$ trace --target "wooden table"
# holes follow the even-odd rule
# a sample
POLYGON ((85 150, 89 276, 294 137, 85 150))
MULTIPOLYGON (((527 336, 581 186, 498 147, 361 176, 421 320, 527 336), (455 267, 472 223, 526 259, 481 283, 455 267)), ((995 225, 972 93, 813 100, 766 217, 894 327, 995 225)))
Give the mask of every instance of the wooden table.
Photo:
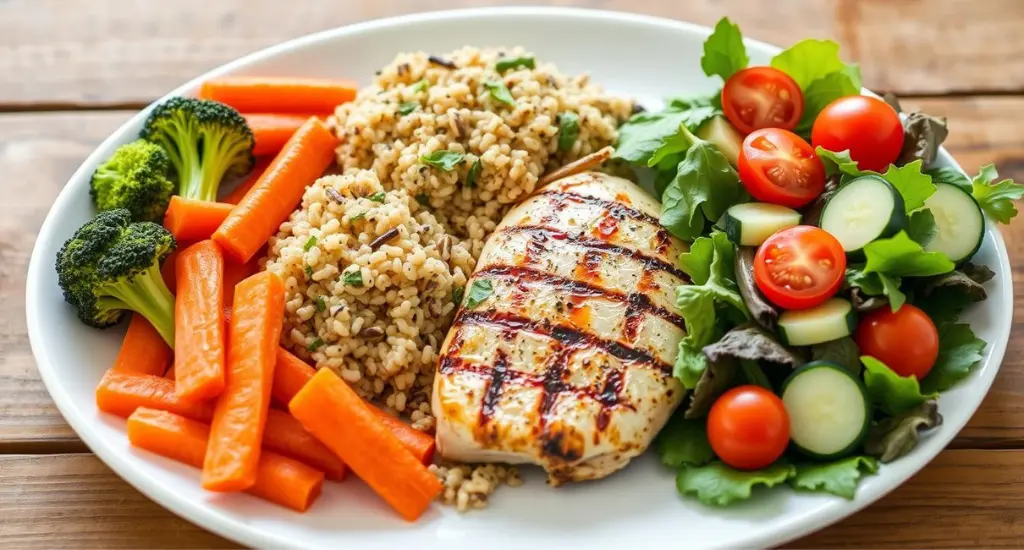
MULTIPOLYGON (((138 109, 172 87, 226 61, 295 36, 373 18, 424 10, 499 4, 498 0, 314 0, 289 3, 246 0, 177 0, 173 2, 114 0, 7 0, 0 3, 0 187, 5 214, 0 217, 0 545, 8 547, 201 548, 234 546, 173 516, 131 488, 91 455, 61 418, 40 381, 29 348, 25 324, 25 274, 35 235, 54 197, 87 154, 138 109)), ((739 23, 748 36, 783 45, 806 35, 840 40, 845 57, 860 61, 867 87, 900 93, 905 105, 948 117, 952 133, 947 145, 969 171, 994 160, 1005 175, 1024 180, 1024 3, 1019 0, 611 0, 555 0, 554 4, 634 11, 710 24, 725 13, 739 23)), ((800 547, 1015 547, 1024 544, 1024 334, 1016 322, 1003 367, 986 401, 954 443, 917 477, 865 511, 794 544, 800 547)), ((1024 222, 1004 229, 1018 287, 1024 270, 1024 222)), ((671 52, 651 52, 664 57, 667 71, 674 63, 671 52)))

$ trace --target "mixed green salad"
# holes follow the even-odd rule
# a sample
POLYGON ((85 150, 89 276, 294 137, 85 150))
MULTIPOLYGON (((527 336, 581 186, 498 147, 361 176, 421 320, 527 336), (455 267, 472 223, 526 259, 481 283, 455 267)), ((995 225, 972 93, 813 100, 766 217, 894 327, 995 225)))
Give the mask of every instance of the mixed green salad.
POLYGON ((661 225, 692 245, 678 260, 693 283, 676 289, 677 306, 687 325, 673 373, 691 394, 658 436, 656 444, 662 463, 677 470, 678 492, 721 507, 750 497, 753 486, 787 484, 798 490, 825 492, 853 499, 859 480, 914 449, 922 432, 940 425, 939 394, 964 379, 982 358, 986 345, 959 316, 970 304, 986 299, 984 284, 995 275, 989 268, 970 262, 982 244, 987 218, 1006 224, 1018 213, 1012 202, 1024 196, 1024 185, 999 178, 994 166, 984 166, 974 178, 936 163, 938 149, 947 135, 946 121, 917 112, 902 113, 896 99, 862 96, 859 68, 840 59, 838 43, 804 39, 772 58, 770 66, 752 68, 738 26, 722 18, 704 44, 701 66, 709 77, 723 79, 723 90, 709 96, 669 98, 663 110, 638 112, 621 128, 615 156, 650 177, 662 204, 661 225))

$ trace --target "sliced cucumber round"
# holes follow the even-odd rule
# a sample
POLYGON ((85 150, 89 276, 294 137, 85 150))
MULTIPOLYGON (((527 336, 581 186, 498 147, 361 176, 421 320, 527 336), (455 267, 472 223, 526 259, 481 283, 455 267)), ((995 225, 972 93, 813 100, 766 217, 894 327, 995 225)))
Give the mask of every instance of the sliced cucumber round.
POLYGON ((835 237, 843 247, 849 257, 853 259, 863 258, 863 247, 876 239, 889 237, 906 228, 908 221, 902 196, 889 182, 878 176, 870 175, 856 178, 844 185, 831 197, 823 208, 820 220, 820 227, 835 237))
POLYGON ((770 236, 779 230, 795 226, 800 224, 801 216, 799 212, 784 206, 766 203, 742 203, 731 206, 725 213, 721 224, 729 239, 740 246, 759 246, 770 236))
POLYGON ((861 381, 847 369, 835 363, 826 361, 816 361, 802 366, 792 373, 782 385, 781 396, 790 420, 790 436, 793 443, 801 452, 811 457, 824 460, 837 458, 853 451, 863 442, 871 422, 871 407, 866 390, 861 381))
POLYGON ((849 301, 841 298, 833 298, 811 309, 786 311, 781 314, 777 322, 778 332, 784 344, 792 346, 807 346, 834 340, 850 335, 857 325, 857 315, 849 301))
POLYGON ((935 192, 925 202, 924 206, 930 210, 934 217, 937 230, 936 236, 923 248, 927 251, 941 252, 955 263, 965 262, 973 256, 981 246, 985 229, 985 220, 981 208, 971 194, 954 184, 937 182, 935 192))
POLYGON ((743 137, 724 116, 716 116, 702 125, 696 133, 697 137, 711 143, 725 156, 732 166, 738 166, 738 158, 742 147, 743 137))

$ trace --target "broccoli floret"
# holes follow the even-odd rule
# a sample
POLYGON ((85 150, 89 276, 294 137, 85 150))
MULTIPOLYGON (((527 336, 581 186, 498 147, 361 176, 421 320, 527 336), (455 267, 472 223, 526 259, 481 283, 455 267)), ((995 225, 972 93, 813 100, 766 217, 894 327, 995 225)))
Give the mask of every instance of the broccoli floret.
POLYGON ((158 145, 140 139, 119 147, 110 158, 99 166, 92 176, 90 187, 90 193, 98 210, 103 211, 125 208, 131 213, 133 219, 137 221, 161 221, 167 209, 170 197, 174 190, 174 185, 167 177, 170 167, 168 154, 158 145))
POLYGON ((174 97, 154 108, 144 126, 141 137, 165 148, 175 172, 178 182, 178 194, 186 198, 209 201, 215 201, 220 183, 227 177, 242 176, 250 170, 254 161, 253 153, 254 137, 244 118, 233 108, 215 101, 178 97, 174 97))
POLYGON ((132 222, 131 215, 127 208, 102 212, 78 229, 70 240, 65 242, 57 256, 56 268, 59 282, 66 301, 77 308, 79 317, 85 324, 98 328, 106 328, 117 323, 127 309, 144 315, 170 346, 174 346, 174 297, 163 281, 160 270, 160 263, 176 246, 175 239, 166 229, 152 222, 132 222))

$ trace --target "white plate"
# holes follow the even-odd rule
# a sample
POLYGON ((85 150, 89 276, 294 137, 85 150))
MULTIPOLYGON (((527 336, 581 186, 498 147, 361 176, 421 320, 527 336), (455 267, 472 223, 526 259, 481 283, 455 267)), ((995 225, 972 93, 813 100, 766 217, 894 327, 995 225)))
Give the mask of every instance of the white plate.
MULTIPOLYGON (((363 550, 405 547, 425 550, 558 548, 682 548, 771 546, 804 535, 861 509, 907 480, 945 447, 973 414, 988 390, 1003 356, 1011 325, 1012 287, 1007 253, 999 232, 990 227, 977 259, 993 268, 997 277, 987 286, 991 297, 969 314, 974 331, 989 343, 984 360, 964 383, 940 399, 945 424, 910 454, 861 483, 855 502, 824 495, 795 494, 787 489, 761 491, 749 502, 725 509, 706 508, 676 494, 672 474, 649 454, 607 480, 557 489, 548 488, 534 471, 523 488, 498 490, 489 509, 462 515, 438 505, 416 524, 402 521, 359 480, 327 485, 323 495, 307 514, 300 515, 245 495, 213 495, 200 490, 196 470, 129 447, 122 419, 98 413, 94 401, 94 386, 114 359, 123 331, 100 332, 83 326, 62 299, 53 266, 58 247, 91 215, 87 183, 92 170, 119 145, 136 138, 145 113, 140 113, 106 140, 82 165, 56 200, 41 229, 30 263, 27 290, 28 325, 32 347, 44 382, 62 414, 93 451, 120 476, 161 505, 207 529, 250 546, 351 548, 363 550)), ((222 74, 283 75, 357 78, 363 85, 399 51, 445 52, 467 44, 482 46, 525 46, 570 74, 585 71, 610 91, 631 95, 651 106, 666 95, 712 91, 718 84, 702 74, 698 63, 707 28, 651 17, 570 9, 510 8, 437 13, 374 21, 316 34, 276 46, 223 66, 171 92, 175 95, 192 93, 203 79, 222 74)), ((765 64, 777 49, 749 40, 747 45, 753 64, 765 64)))

